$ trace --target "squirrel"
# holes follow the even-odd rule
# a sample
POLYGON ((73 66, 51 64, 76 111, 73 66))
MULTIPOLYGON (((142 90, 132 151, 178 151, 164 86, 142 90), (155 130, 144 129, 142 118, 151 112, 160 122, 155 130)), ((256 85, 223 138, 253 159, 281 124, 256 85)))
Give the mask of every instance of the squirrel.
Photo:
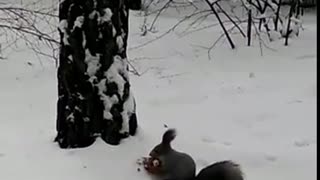
MULTIPOLYGON (((153 148, 149 154, 151 160, 158 160, 159 162, 156 167, 157 171, 153 171, 151 172, 162 180, 194 180, 196 172, 196 166, 195 162, 191 156, 185 153, 177 151, 171 147, 171 143, 176 137, 176 129, 168 129, 163 135, 161 143, 157 145, 153 148)), ((154 169, 153 167, 149 169, 154 169)))
POLYGON ((241 170, 239 165, 231 161, 225 161, 217 162, 204 168, 196 175, 196 166, 195 162, 191 156, 185 153, 177 151, 171 147, 171 143, 176 137, 176 129, 168 129, 163 135, 161 143, 157 145, 153 148, 149 154, 150 158, 144 162, 145 164, 145 168, 148 172, 157 177, 157 179, 164 180, 243 180, 243 174, 241 170))

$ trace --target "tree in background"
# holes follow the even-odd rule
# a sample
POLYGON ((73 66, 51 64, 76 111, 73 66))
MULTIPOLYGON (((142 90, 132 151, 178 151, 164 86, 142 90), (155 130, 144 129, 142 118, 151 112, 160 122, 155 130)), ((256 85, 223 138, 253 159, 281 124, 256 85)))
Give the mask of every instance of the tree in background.
POLYGON ((143 25, 141 27, 141 35, 145 36, 149 33, 157 33, 156 24, 160 16, 167 11, 169 14, 176 10, 179 17, 177 22, 166 31, 154 38, 135 47, 132 47, 132 49, 140 48, 163 37, 168 34, 174 31, 181 37, 188 35, 195 32, 199 32, 219 25, 223 33, 214 41, 210 47, 204 47, 208 52, 208 56, 210 59, 210 52, 220 40, 225 38, 233 50, 237 47, 232 37, 238 34, 246 41, 248 46, 251 46, 254 39, 258 40, 261 53, 263 55, 263 47, 273 50, 268 43, 274 41, 285 39, 285 45, 287 45, 288 39, 290 37, 299 35, 299 31, 302 27, 303 4, 303 0, 287 0, 289 7, 284 7, 283 0, 145 0, 144 19, 143 25), (182 27, 182 32, 178 32, 178 27, 182 27), (208 24, 202 23, 209 19, 208 24), (167 9, 171 9, 170 13, 167 9))
POLYGON ((141 9, 141 0, 60 0, 59 11, 60 53, 58 68, 58 94, 59 96, 57 104, 57 134, 55 141, 59 144, 61 148, 68 148, 85 147, 90 145, 94 142, 96 137, 100 136, 103 140, 109 144, 116 145, 120 143, 121 139, 125 138, 136 133, 137 126, 136 107, 129 81, 126 48, 127 50, 128 24, 129 9, 136 10, 141 9))

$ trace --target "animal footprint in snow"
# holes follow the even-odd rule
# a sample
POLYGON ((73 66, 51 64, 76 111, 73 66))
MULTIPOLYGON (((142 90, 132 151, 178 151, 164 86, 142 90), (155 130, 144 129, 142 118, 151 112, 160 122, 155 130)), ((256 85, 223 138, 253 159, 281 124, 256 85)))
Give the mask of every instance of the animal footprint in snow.
POLYGON ((231 146, 233 144, 230 142, 223 142, 222 144, 226 146, 231 146))
POLYGON ((298 147, 306 147, 313 143, 311 140, 296 140, 294 143, 295 146, 298 147))
POLYGON ((288 104, 302 103, 304 101, 300 100, 291 100, 293 101, 289 101, 288 104))
POLYGON ((308 55, 304 55, 296 57, 297 60, 301 60, 312 59, 316 58, 316 55, 312 54, 306 54, 308 55))
POLYGON ((277 157, 273 155, 265 155, 265 159, 271 162, 275 162, 277 159, 277 157))
POLYGON ((242 87, 238 86, 237 89, 237 93, 240 94, 244 93, 244 89, 242 87))
POLYGON ((264 113, 257 114, 256 117, 256 122, 262 122, 274 119, 276 118, 276 115, 272 113, 266 112, 262 112, 264 113))
POLYGON ((233 144, 230 142, 226 142, 228 141, 222 142, 218 142, 215 140, 209 137, 204 137, 200 140, 202 140, 202 142, 206 143, 210 143, 221 144, 225 146, 230 146, 233 144))
POLYGON ((249 78, 255 78, 255 73, 251 72, 249 74, 249 78))
POLYGON ((200 140, 202 140, 202 142, 209 143, 213 143, 217 142, 213 139, 209 137, 204 137, 200 140))

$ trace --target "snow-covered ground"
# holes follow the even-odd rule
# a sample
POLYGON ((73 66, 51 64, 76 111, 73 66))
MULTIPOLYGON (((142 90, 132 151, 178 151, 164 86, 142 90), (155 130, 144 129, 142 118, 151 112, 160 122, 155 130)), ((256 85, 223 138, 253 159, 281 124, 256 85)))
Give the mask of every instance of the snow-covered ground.
MULTIPOLYGON (((207 51, 199 46, 210 45, 221 33, 220 27, 200 32, 181 39, 173 33, 143 48, 129 50, 131 62, 143 76, 131 76, 131 81, 137 104, 140 127, 138 135, 124 141, 120 147, 109 146, 99 139, 91 147, 82 149, 61 150, 53 141, 55 134, 56 102, 57 98, 56 71, 54 63, 44 58, 40 60, 36 59, 31 52, 24 50, 10 54, 8 59, 0 61, 0 180, 20 180, 24 179, 41 180, 129 180, 144 180, 151 179, 143 172, 137 172, 136 159, 147 154, 152 147, 159 142, 164 129, 164 124, 178 129, 178 135, 173 145, 176 149, 190 153, 197 162, 198 169, 216 161, 231 159, 241 164, 247 180, 316 180, 316 175, 316 16, 308 14, 305 18, 304 25, 305 30, 301 32, 299 37, 292 40, 289 47, 284 47, 282 40, 270 44, 276 51, 264 49, 264 56, 260 55, 259 45, 255 42, 254 47, 244 47, 245 41, 237 40, 237 49, 231 51, 226 41, 221 41, 211 53, 211 60, 208 60, 207 51)), ((151 34, 145 37, 139 35, 139 27, 143 20, 132 13, 131 20, 130 47, 134 47, 159 34, 151 34)), ((171 17, 162 17, 159 32, 175 20, 171 17)))

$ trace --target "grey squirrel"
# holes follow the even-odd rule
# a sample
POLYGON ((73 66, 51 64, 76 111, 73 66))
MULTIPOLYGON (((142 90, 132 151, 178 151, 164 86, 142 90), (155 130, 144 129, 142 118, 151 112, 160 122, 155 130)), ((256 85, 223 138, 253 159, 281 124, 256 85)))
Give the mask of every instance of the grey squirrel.
POLYGON ((162 180, 193 180, 195 176, 196 172, 196 166, 195 162, 191 156, 185 153, 174 150, 171 146, 171 141, 175 139, 176 135, 176 130, 174 129, 168 129, 163 135, 161 143, 157 145, 151 150, 150 154, 149 154, 151 158, 158 159, 160 162, 160 166, 158 166, 159 169, 157 174, 156 175, 162 180))
POLYGON ((160 161, 160 165, 156 167, 157 169, 153 175, 157 176, 161 180, 243 180, 243 175, 239 165, 231 161, 223 161, 215 163, 204 168, 196 175, 196 166, 195 162, 191 156, 185 153, 177 151, 172 148, 171 143, 176 137, 176 129, 168 129, 163 135, 161 143, 157 145, 153 148, 149 154, 152 159, 156 159, 160 161))

